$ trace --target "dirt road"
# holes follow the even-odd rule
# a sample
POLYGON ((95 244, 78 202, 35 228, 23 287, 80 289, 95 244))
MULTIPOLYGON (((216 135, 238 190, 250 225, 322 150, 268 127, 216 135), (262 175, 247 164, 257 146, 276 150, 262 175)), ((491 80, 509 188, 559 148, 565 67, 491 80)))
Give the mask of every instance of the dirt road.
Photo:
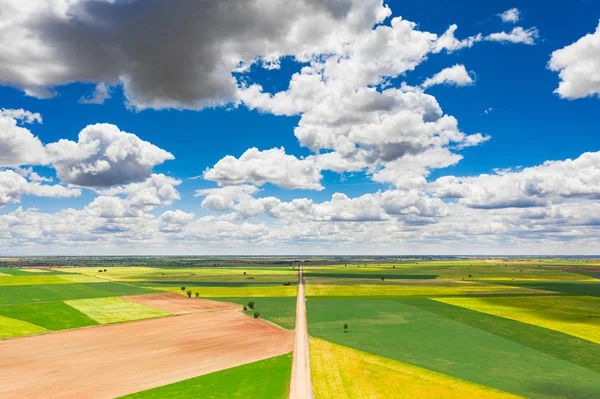
POLYGON ((238 309, 225 309, 116 325, 86 328, 0 342, 0 398, 65 398, 90 399, 111 398, 175 382, 208 373, 287 353, 292 350, 294 333, 280 328, 266 321, 245 316, 238 309))
POLYGON ((302 266, 299 267, 299 279, 297 303, 296 316, 296 336, 294 350, 292 376, 290 390, 290 399, 312 399, 313 395, 310 366, 309 347, 309 340, 307 328, 303 273, 302 266))

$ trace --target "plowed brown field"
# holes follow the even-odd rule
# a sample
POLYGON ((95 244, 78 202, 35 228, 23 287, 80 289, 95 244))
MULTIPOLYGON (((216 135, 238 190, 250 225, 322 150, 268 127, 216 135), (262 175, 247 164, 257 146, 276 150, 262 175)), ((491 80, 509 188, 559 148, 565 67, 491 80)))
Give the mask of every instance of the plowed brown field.
POLYGON ((248 317, 236 310, 221 310, 117 325, 88 328, 0 342, 0 398, 112 398, 286 353, 293 350, 294 333, 280 328, 265 321, 248 317))
POLYGON ((163 294, 154 294, 130 296, 123 296, 119 298, 145 305, 174 314, 182 314, 193 313, 203 311, 229 309, 241 309, 240 305, 224 302, 194 298, 189 298, 185 296, 174 293, 167 293, 163 294))

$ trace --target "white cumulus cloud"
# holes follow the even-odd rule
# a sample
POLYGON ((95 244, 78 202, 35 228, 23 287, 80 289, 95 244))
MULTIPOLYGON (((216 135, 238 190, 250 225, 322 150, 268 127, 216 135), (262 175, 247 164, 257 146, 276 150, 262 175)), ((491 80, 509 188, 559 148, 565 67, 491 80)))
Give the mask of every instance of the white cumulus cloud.
POLYGON ((548 66, 552 71, 559 72, 560 82, 558 87, 555 91, 561 98, 570 99, 582 98, 595 95, 600 97, 600 23, 594 33, 587 34, 575 42, 561 49, 554 51, 551 56, 548 66))

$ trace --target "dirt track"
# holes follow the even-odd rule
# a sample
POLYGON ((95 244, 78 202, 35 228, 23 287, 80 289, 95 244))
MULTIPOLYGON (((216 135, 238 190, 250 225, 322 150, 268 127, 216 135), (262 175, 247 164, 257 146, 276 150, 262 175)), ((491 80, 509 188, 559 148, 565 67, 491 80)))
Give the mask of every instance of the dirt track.
POLYGON ((265 321, 252 319, 235 310, 222 310, 116 325, 88 328, 0 342, 0 398, 111 398, 171 383, 212 372, 290 352, 293 348, 294 333, 277 327, 265 321))
POLYGON ((183 314, 194 313, 202 311, 229 309, 241 309, 241 305, 211 300, 193 298, 189 298, 185 296, 174 293, 166 293, 162 294, 154 294, 130 296, 123 296, 119 298, 156 308, 176 315, 183 314))
POLYGON ((313 394, 310 365, 309 344, 309 339, 307 327, 304 288, 304 283, 302 266, 299 267, 299 278, 297 302, 296 315, 296 332, 292 370, 292 376, 290 388, 290 399, 313 399, 313 394))

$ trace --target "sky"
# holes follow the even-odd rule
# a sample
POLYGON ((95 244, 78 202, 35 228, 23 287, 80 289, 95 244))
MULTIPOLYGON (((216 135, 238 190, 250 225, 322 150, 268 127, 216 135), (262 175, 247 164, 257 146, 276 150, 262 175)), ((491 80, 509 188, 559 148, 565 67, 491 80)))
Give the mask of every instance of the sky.
POLYGON ((600 3, 592 0, 504 1, 286 0, 211 1, 157 0, 0 0, 0 256, 27 255, 387 255, 460 254, 503 255, 595 255, 600 241, 600 143, 598 115, 600 104, 600 3))

